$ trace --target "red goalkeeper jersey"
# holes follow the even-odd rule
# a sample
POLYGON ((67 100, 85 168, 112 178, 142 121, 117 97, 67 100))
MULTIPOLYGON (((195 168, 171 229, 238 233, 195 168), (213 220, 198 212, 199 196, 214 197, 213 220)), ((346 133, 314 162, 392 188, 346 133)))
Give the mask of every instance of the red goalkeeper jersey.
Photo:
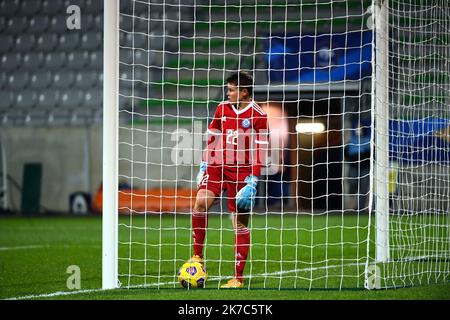
POLYGON ((245 108, 238 110, 235 106, 228 102, 223 102, 219 104, 212 120, 208 128, 209 137, 207 147, 204 154, 204 159, 209 165, 217 165, 224 166, 231 170, 251 172, 254 176, 259 176, 261 172, 261 167, 265 165, 268 156, 269 136, 269 132, 267 116, 263 109, 252 100, 245 108))

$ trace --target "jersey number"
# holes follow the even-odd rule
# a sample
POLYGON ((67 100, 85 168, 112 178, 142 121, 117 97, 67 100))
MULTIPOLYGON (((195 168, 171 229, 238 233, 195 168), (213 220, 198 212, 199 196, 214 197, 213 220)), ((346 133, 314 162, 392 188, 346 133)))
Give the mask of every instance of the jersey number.
POLYGON ((209 177, 209 174, 204 174, 204 175, 201 180, 200 185, 207 185, 209 177))
POLYGON ((227 131, 227 136, 226 140, 227 144, 237 145, 238 133, 238 131, 237 130, 229 129, 227 131))

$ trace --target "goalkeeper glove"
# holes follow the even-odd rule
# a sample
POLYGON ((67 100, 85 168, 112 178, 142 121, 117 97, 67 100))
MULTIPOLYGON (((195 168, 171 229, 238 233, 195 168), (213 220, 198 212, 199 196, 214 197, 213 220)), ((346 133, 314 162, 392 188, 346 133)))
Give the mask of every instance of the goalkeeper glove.
POLYGON ((236 198, 236 203, 238 207, 238 208, 246 210, 251 210, 255 204, 255 198, 257 190, 256 189, 258 179, 256 176, 250 175, 244 181, 248 184, 245 186, 237 193, 236 198))
POLYGON ((197 186, 198 187, 199 187, 202 180, 205 172, 206 172, 207 164, 205 161, 202 161, 200 165, 199 171, 196 178, 197 186))

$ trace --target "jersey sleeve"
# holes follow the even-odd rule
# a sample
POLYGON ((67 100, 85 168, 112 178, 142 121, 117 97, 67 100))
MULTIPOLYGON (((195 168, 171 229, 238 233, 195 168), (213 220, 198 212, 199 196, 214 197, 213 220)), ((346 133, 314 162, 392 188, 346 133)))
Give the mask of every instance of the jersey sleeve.
POLYGON ((207 132, 208 136, 206 147, 203 153, 203 161, 204 161, 208 162, 208 158, 211 154, 212 150, 208 150, 210 149, 218 142, 217 139, 219 139, 221 135, 222 127, 221 122, 223 110, 221 103, 217 108, 213 117, 213 118, 210 123, 209 123, 207 132))
POLYGON ((255 176, 259 176, 261 173, 261 168, 266 166, 270 151, 270 135, 267 116, 266 113, 260 117, 256 121, 254 129, 255 129, 254 146, 255 146, 257 159, 254 163, 252 170, 255 176))
POLYGON ((221 127, 222 109, 223 111, 222 105, 219 105, 216 110, 213 118, 208 127, 208 131, 212 131, 212 133, 217 133, 217 131, 221 131, 221 127))

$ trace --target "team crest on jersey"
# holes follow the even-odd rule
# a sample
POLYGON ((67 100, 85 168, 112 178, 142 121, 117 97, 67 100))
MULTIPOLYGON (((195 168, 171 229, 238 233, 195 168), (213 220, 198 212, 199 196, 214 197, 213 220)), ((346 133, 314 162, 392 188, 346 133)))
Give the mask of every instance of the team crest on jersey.
POLYGON ((243 119, 242 122, 242 127, 245 128, 249 128, 251 124, 249 119, 245 118, 247 119, 243 119))

